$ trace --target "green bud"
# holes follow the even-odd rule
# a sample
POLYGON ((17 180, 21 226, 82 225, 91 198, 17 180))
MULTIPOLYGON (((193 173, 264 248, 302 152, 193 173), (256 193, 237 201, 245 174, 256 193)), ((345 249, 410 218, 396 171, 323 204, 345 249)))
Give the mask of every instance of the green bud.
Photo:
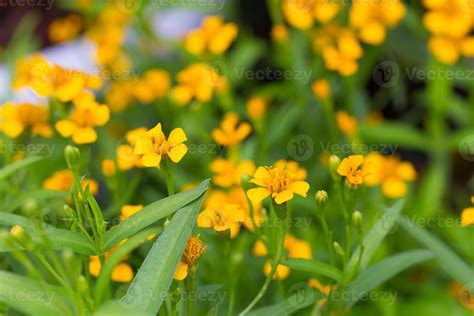
POLYGON ((343 257, 345 256, 345 252, 344 251, 338 242, 334 242, 333 245, 335 251, 339 256, 343 257))
POLYGON ((67 145, 64 151, 65 158, 68 166, 72 171, 78 171, 81 167, 81 157, 80 152, 78 148, 70 145, 67 145))
POLYGON ((163 228, 166 229, 170 223, 170 220, 168 219, 166 219, 163 225, 163 228))
POLYGON ((76 218, 76 214, 74 210, 68 205, 64 205, 63 208, 66 215, 70 218, 76 218))
POLYGON ((18 225, 15 225, 11 227, 10 232, 13 239, 20 245, 26 249, 30 251, 32 251, 33 250, 35 246, 33 241, 29 235, 26 232, 22 226, 18 225))
POLYGON ((90 289, 90 285, 88 283, 87 279, 82 275, 80 275, 77 279, 77 287, 80 293, 84 294, 88 293, 90 289))
POLYGON ((340 164, 341 164, 341 160, 338 156, 333 154, 329 158, 329 165, 331 176, 334 181, 338 181, 342 178, 341 177, 337 172, 337 170, 340 164))
POLYGON ((320 207, 324 206, 327 202, 328 198, 328 195, 326 191, 322 190, 320 190, 315 194, 315 198, 316 202, 320 207))
POLYGON ((247 174, 243 174, 241 178, 241 187, 245 190, 243 191, 247 191, 252 188, 250 181, 252 178, 251 176, 247 174))
POLYGON ((355 227, 359 230, 363 229, 362 228, 363 216, 361 212, 357 211, 354 211, 352 215, 352 220, 355 227))
POLYGON ((23 203, 22 208, 23 213, 27 215, 27 216, 31 216, 34 213, 39 209, 39 206, 37 200, 33 198, 29 198, 23 203))

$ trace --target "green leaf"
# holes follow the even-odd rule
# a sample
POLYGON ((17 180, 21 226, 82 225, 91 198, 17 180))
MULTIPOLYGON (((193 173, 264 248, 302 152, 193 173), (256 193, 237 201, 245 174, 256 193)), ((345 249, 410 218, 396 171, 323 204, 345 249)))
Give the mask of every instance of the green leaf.
POLYGON ((210 180, 205 180, 195 189, 174 195, 163 199, 147 206, 139 212, 128 218, 112 229, 106 232, 104 239, 105 245, 104 252, 110 249, 126 238, 131 236, 141 230, 173 213, 202 196, 206 191, 210 180))
POLYGON ((281 264, 285 265, 295 270, 309 272, 313 274, 325 276, 337 281, 341 278, 342 274, 340 270, 334 267, 329 264, 319 261, 315 260, 301 259, 293 259, 285 259, 281 260, 281 264))
POLYGON ((1 211, 10 213, 23 205, 26 201, 30 199, 37 200, 45 200, 62 201, 66 198, 69 193, 64 191, 44 190, 39 190, 26 193, 17 198, 8 204, 7 203, 6 207, 1 211))
POLYGON ((95 316, 115 316, 119 315, 136 316, 153 316, 156 314, 151 313, 147 313, 142 311, 132 310, 129 309, 124 306, 119 302, 115 301, 111 300, 113 301, 108 301, 101 305, 99 309, 92 315, 95 316))
POLYGON ((0 170, 0 181, 2 181, 17 171, 37 162, 41 160, 45 159, 45 157, 37 156, 32 156, 9 164, 1 169, 0 170))
POLYGON ((412 266, 433 258, 432 252, 427 250, 414 250, 392 256, 368 268, 361 273, 351 282, 343 295, 344 298, 349 298, 346 301, 346 306, 351 306, 375 288, 404 270, 412 266))
MULTIPOLYGON (((94 255, 96 252, 94 246, 83 234, 64 229, 57 228, 51 225, 43 223, 41 226, 44 234, 51 243, 52 247, 57 250, 69 249, 77 253, 88 255, 94 255)), ((40 243, 42 240, 40 235, 37 231, 34 224, 31 219, 19 215, 1 212, 0 213, 0 226, 12 226, 16 224, 22 226, 26 231, 36 242, 40 243)), ((8 251, 9 249, 0 243, 0 251, 8 251)))
POLYGON ((189 236, 190 235, 203 200, 205 195, 201 195, 201 197, 182 208, 174 215, 171 221, 163 233, 155 243, 144 261, 136 276, 132 282, 124 298, 120 301, 133 309, 139 309, 147 312, 157 314, 163 301, 166 297, 174 275, 177 266, 180 260, 189 236))
POLYGON ((250 316, 267 315, 277 316, 282 315, 288 315, 296 312, 299 310, 309 306, 313 304, 318 300, 322 299, 321 293, 309 287, 306 284, 298 283, 289 289, 288 293, 294 293, 284 300, 274 305, 267 306, 253 311, 248 314, 246 314, 250 316))
POLYGON ((474 282, 474 269, 467 264, 455 253, 439 239, 431 234, 426 230, 418 226, 407 218, 401 217, 399 221, 404 230, 426 247, 432 251, 437 261, 447 274, 456 280, 464 284, 469 284, 474 282))
POLYGON ((421 150, 425 150, 428 146, 427 142, 423 134, 418 131, 411 126, 404 123, 385 122, 376 126, 361 126, 360 132, 361 134, 361 138, 367 143, 393 144, 397 144, 401 147, 421 150))
POLYGON ((69 307, 73 305, 69 298, 63 294, 62 290, 58 287, 52 286, 42 282, 4 271, 0 271, 0 294, 0 301, 17 310, 29 315, 40 315, 57 316, 73 315, 73 311, 69 307))
MULTIPOLYGON (((366 267, 384 239, 398 220, 400 214, 404 204, 404 200, 399 200, 391 207, 387 209, 379 220, 375 224, 365 237, 363 242, 364 246, 364 250, 361 261, 360 266, 362 269, 366 267)), ((348 264, 351 270, 353 269, 357 263, 359 257, 360 251, 360 246, 354 252, 348 264)))

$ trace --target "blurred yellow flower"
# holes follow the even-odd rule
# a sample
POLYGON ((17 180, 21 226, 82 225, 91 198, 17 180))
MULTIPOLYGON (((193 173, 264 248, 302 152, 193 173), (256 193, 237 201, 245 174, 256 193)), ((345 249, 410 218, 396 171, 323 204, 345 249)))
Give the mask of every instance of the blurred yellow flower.
POLYGON ((72 137, 73 142, 77 144, 87 144, 95 142, 97 139, 97 134, 93 127, 105 125, 109 120, 110 116, 109 108, 105 105, 101 105, 96 102, 93 93, 85 92, 72 100, 75 106, 71 112, 68 119, 58 121, 55 126, 58 132, 64 137, 72 137))
POLYGON ((52 129, 48 121, 49 117, 49 111, 47 106, 41 105, 35 105, 28 103, 22 103, 17 105, 12 103, 5 103, 0 108, 0 130, 9 137, 16 138, 20 136, 28 128, 33 136, 38 135, 49 138, 53 134, 52 129))
POLYGON ((188 239, 184 252, 175 272, 174 277, 175 280, 184 280, 187 276, 190 269, 197 265, 197 262, 199 258, 205 250, 206 248, 200 239, 200 235, 194 236, 191 235, 188 239))
POLYGON ((148 104, 152 102, 163 98, 167 95, 170 90, 171 83, 171 79, 170 75, 167 71, 159 69, 152 69, 145 72, 144 76, 133 85, 133 91, 134 95, 140 103, 148 104))
POLYGON ((116 153, 117 165, 120 170, 129 170, 135 167, 140 168, 144 167, 141 161, 141 156, 134 153, 134 149, 137 141, 140 137, 145 136, 147 132, 147 128, 143 127, 129 131, 126 135, 127 144, 122 144, 117 147, 116 153))
POLYGON ((344 111, 338 111, 336 114, 336 119, 338 127, 341 131, 344 134, 349 137, 353 137, 357 132, 357 126, 358 128, 357 119, 346 112, 344 111))
MULTIPOLYGON (((468 207, 463 210, 461 216, 461 223, 463 227, 466 227, 470 225, 474 225, 474 207, 468 207)), ((474 196, 472 196, 471 199, 471 203, 474 204, 474 196)))
POLYGON ((187 51, 196 55, 201 55, 207 52, 214 54, 222 54, 229 48, 237 36, 238 34, 238 26, 234 23, 225 23, 221 17, 217 16, 210 16, 205 18, 201 28, 191 31, 187 36, 185 40, 185 46, 187 51))
POLYGON ((333 19, 338 13, 340 9, 340 5, 338 5, 336 1, 327 0, 282 0, 282 8, 283 14, 288 23, 294 27, 305 30, 311 28, 315 20, 323 24, 327 23, 333 19))
POLYGON ((218 127, 212 131, 212 136, 215 141, 220 145, 225 146, 235 146, 239 144, 251 133, 252 129, 250 125, 246 122, 240 122, 239 124, 240 119, 237 113, 231 112, 226 114, 220 125, 220 130, 218 127))
POLYGON ((102 173, 107 177, 113 176, 115 173, 116 172, 115 161, 114 161, 110 159, 104 159, 102 162, 102 173))
POLYGON ((366 177, 371 173, 371 171, 367 164, 364 164, 364 157, 361 155, 352 155, 343 159, 343 160, 337 169, 337 173, 342 176, 346 177, 346 181, 348 184, 356 187, 361 185, 366 177))
MULTIPOLYGON (((116 282, 126 283, 131 282, 134 276, 133 270, 126 262, 121 262, 116 266, 112 272, 111 279, 116 282)), ((100 260, 98 256, 89 256, 89 272, 92 276, 97 277, 100 275, 101 269, 101 264, 100 260)), ((114 251, 127 240, 124 240, 105 254, 105 260, 107 260, 114 251)))
POLYGON ((230 187, 234 185, 238 186, 240 185, 242 176, 246 174, 251 176, 255 171, 255 164, 251 161, 246 161, 236 162, 222 158, 216 158, 210 165, 210 170, 215 174, 212 178, 213 182, 217 185, 224 188, 230 187))
POLYGON ((56 43, 60 43, 68 41, 76 38, 79 34, 82 28, 83 24, 82 20, 80 16, 76 14, 72 14, 56 19, 49 25, 48 32, 48 36, 51 42, 56 43))
POLYGON ((142 210, 144 206, 142 205, 123 205, 121 209, 121 213, 120 220, 122 221, 133 215, 142 210))
POLYGON ((112 112, 117 113, 123 112, 127 108, 131 105, 134 100, 134 83, 130 80, 114 80, 109 86, 105 93, 105 101, 109 106, 112 112))
POLYGON ((312 90, 314 95, 320 99, 324 100, 329 98, 331 96, 331 92, 330 85, 328 81, 324 79, 323 79, 315 81, 312 85, 312 90))
POLYGON ((303 180, 298 180, 297 175, 289 170, 276 167, 259 167, 256 171, 251 182, 260 187, 258 188, 251 189, 246 192, 250 200, 255 203, 259 203, 267 197, 270 196, 274 199, 277 204, 281 204, 290 200, 297 194, 306 197, 307 192, 309 189, 309 184, 303 180))
POLYGON ((377 152, 373 152, 366 156, 364 164, 370 168, 371 172, 365 177, 364 182, 365 184, 370 186, 381 185, 381 188, 384 195, 390 198, 399 198, 404 196, 407 194, 408 188, 406 184, 407 181, 414 181, 416 178, 416 170, 410 162, 402 162, 398 157, 390 156, 384 156, 377 152))
POLYGON ((188 140, 185 133, 182 128, 176 128, 172 131, 167 140, 162 130, 161 123, 158 123, 155 127, 148 131, 137 139, 134 150, 134 154, 141 155, 141 161, 144 167, 159 167, 162 157, 165 156, 169 157, 172 162, 176 163, 180 162, 188 150, 187 146, 183 143, 188 140))
POLYGON ((256 121, 260 120, 264 115, 268 106, 268 101, 265 99, 261 97, 256 96, 249 99, 247 103, 247 113, 251 120, 256 121))
MULTIPOLYGON (((65 170, 57 171, 53 173, 50 177, 43 181, 42 187, 47 190, 64 191, 70 191, 74 181, 74 177, 72 171, 68 169, 65 170)), ((84 190, 89 185, 89 190, 91 194, 96 195, 98 192, 98 183, 94 180, 87 178, 82 181, 82 186, 84 190)))
POLYGON ((303 168, 299 166, 298 162, 295 161, 279 160, 272 165, 276 168, 277 168, 289 171, 290 173, 294 175, 296 180, 306 180, 307 176, 307 171, 303 168))
POLYGON ((287 40, 289 34, 289 30, 288 29, 285 25, 281 24, 277 25, 274 25, 272 28, 271 33, 271 37, 274 41, 279 42, 283 42, 287 40))
POLYGON ((332 289, 331 285, 322 285, 320 281, 316 279, 310 279, 308 282, 309 286, 318 290, 326 297, 329 296, 330 293, 332 289))

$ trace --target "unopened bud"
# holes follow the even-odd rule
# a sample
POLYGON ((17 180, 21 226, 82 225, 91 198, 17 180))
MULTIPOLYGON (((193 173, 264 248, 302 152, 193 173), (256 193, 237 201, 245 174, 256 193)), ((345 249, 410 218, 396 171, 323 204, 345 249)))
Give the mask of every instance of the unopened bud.
POLYGON ((359 230, 362 228, 363 216, 361 212, 357 211, 355 211, 352 215, 352 220, 355 227, 359 230))
POLYGON ((327 202, 328 198, 328 195, 326 191, 322 190, 320 190, 315 194, 315 198, 316 202, 320 207, 324 206, 327 202))
POLYGON ((80 152, 78 148, 70 145, 69 145, 65 147, 64 153, 67 164, 70 170, 77 171, 80 169, 81 165, 81 157, 80 152))
POLYGON ((331 176, 332 177, 334 181, 338 181, 342 178, 341 177, 337 172, 337 170, 339 166, 341 163, 341 159, 336 155, 331 155, 329 158, 329 165, 331 176))
POLYGON ((170 223, 170 220, 168 219, 166 219, 163 225, 163 228, 166 229, 170 223))
POLYGON ((345 256, 345 252, 344 251, 338 242, 334 242, 333 245, 335 251, 339 256, 343 257, 345 256))
POLYGON ((19 225, 15 225, 11 227, 10 232, 13 239, 20 245, 26 249, 30 251, 34 249, 34 243, 30 236, 28 235, 24 229, 24 228, 19 225))

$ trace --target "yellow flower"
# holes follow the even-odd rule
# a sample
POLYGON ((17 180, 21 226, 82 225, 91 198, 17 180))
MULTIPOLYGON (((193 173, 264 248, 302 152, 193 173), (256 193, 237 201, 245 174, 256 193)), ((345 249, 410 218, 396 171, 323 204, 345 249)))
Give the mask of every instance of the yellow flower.
POLYGON ((116 153, 117 165, 120 170, 129 170, 135 167, 139 168, 143 167, 141 156, 134 153, 134 150, 137 140, 141 137, 146 135, 147 131, 146 127, 142 127, 129 131, 126 135, 127 144, 122 144, 117 147, 116 153))
POLYGON ((54 20, 49 26, 48 31, 48 35, 51 42, 56 43, 66 42, 75 38, 78 36, 81 30, 83 22, 80 16, 76 14, 70 14, 70 15, 60 18, 54 20))
POLYGON ((109 108, 105 105, 101 105, 96 102, 93 93, 84 92, 73 100, 75 106, 71 112, 68 119, 58 121, 55 126, 58 132, 64 137, 72 137, 73 142, 77 144, 86 144, 95 142, 97 139, 97 134, 93 127, 105 125, 109 120, 110 116, 109 108))
POLYGON ((151 69, 146 72, 143 78, 133 85, 133 91, 134 95, 141 103, 148 104, 154 101, 161 99, 167 95, 170 89, 171 81, 170 75, 167 71, 159 69, 151 69))
POLYGON ((172 98, 180 105, 183 106, 189 104, 194 98, 199 102, 209 102, 213 96, 214 90, 224 87, 226 85, 226 81, 213 67, 203 63, 196 63, 177 73, 177 85, 172 89, 171 94, 172 98))
POLYGON ((253 97, 248 100, 247 105, 247 113, 251 120, 256 121, 260 120, 264 115, 268 106, 268 101, 265 99, 261 97, 253 97))
POLYGON ((235 113, 231 112, 226 114, 220 125, 220 129, 217 128, 212 131, 212 136, 215 141, 220 145, 227 146, 235 146, 239 144, 251 133, 252 129, 249 123, 243 122, 239 123, 240 117, 235 113))
POLYGON ((105 101, 109 106, 112 112, 117 113, 123 112, 126 108, 130 106, 134 99, 134 83, 130 80, 116 80, 111 83, 109 87, 105 93, 105 101))
POLYGON ((338 126, 338 127, 342 132, 344 134, 347 136, 352 137, 357 133, 357 122, 356 118, 348 114, 347 112, 343 111, 338 111, 336 114, 336 119, 338 126))
POLYGON ((320 99, 324 100, 329 98, 331 94, 331 91, 329 83, 327 80, 322 79, 314 82, 312 86, 312 90, 315 96, 319 98, 320 99))
POLYGON ((230 237, 233 238, 237 236, 240 230, 241 223, 243 223, 245 219, 245 213, 241 206, 237 204, 226 203, 223 193, 217 192, 218 193, 211 194, 206 201, 204 211, 199 214, 197 220, 198 226, 204 228, 212 228, 217 232, 222 232, 230 230, 230 237))
POLYGON ((330 293, 332 289, 331 285, 322 285, 320 281, 316 279, 310 279, 308 283, 311 287, 316 289, 320 291, 325 297, 329 296, 330 293))
POLYGON ((217 158, 212 162, 210 166, 210 170, 215 174, 212 178, 213 182, 217 185, 225 188, 230 187, 234 185, 238 186, 240 185, 242 176, 246 174, 251 175, 255 172, 255 164, 251 161, 243 161, 238 163, 222 158, 217 158))
POLYGON ((107 177, 113 176, 115 174, 116 170, 115 163, 113 160, 109 159, 106 159, 102 161, 102 173, 107 177))
POLYGON ((307 171, 299 166, 298 162, 293 161, 279 160, 273 164, 274 167, 280 169, 287 170, 292 174, 294 175, 296 180, 306 180, 307 176, 307 171))
POLYGON ((174 280, 184 280, 187 276, 190 269, 197 265, 197 262, 199 258, 205 250, 206 248, 200 239, 199 240, 200 235, 195 236, 190 236, 188 240, 181 260, 178 265, 174 275, 174 280))
POLYGON ((338 5, 336 1, 316 0, 283 0, 282 7, 283 15, 289 24, 297 28, 305 30, 311 28, 315 19, 323 24, 329 22, 336 16, 340 9, 340 5, 338 5))
POLYGON ((360 38, 364 42, 373 45, 379 45, 386 39, 386 28, 389 27, 391 28, 396 26, 401 20, 405 14, 406 10, 405 5, 399 0, 393 0, 388 3, 383 0, 377 0, 368 2, 362 1, 355 1, 350 8, 349 17, 349 23, 353 29, 357 30, 360 38))
POLYGON ((209 16, 204 20, 201 28, 194 30, 188 34, 185 40, 185 46, 187 51, 196 55, 201 55, 207 52, 214 54, 222 54, 229 48, 237 36, 238 32, 237 24, 233 23, 224 23, 224 21, 221 17, 215 16, 209 16))
POLYGON ((326 68, 333 71, 338 71, 343 76, 350 76, 356 73, 358 69, 358 65, 357 61, 363 56, 363 50, 360 44, 352 30, 346 28, 342 28, 335 24, 329 24, 322 27, 322 28, 315 32, 313 43, 315 51, 322 54, 326 68))
POLYGON ((120 220, 122 220, 122 221, 131 216, 142 210, 144 206, 142 205, 123 205, 121 209, 121 213, 120 220))
POLYGON ((342 176, 346 177, 346 181, 349 185, 360 186, 364 182, 364 178, 368 176, 370 172, 366 164, 364 164, 364 157, 361 155, 353 155, 348 157, 343 159, 343 160, 337 169, 337 173, 342 176))
POLYGON ((364 183, 370 186, 381 185, 381 188, 384 195, 390 198, 399 198, 405 196, 408 190, 408 188, 405 182, 410 181, 414 181, 416 178, 416 172, 412 164, 408 162, 402 162, 398 157, 390 156, 384 156, 376 152, 372 152, 366 158, 364 164, 368 166, 371 172, 364 178, 364 183))
POLYGON ((52 129, 48 121, 49 111, 47 106, 39 105, 34 105, 27 103, 16 105, 12 103, 6 103, 0 107, 0 131, 12 138, 18 138, 25 130, 30 129, 32 135, 39 135, 48 138, 52 136, 52 129))
POLYGON ((251 202, 253 210, 253 220, 250 214, 250 208, 248 200, 244 190, 242 187, 233 187, 227 194, 225 198, 226 201, 231 204, 235 204, 239 205, 244 212, 244 220, 242 224, 250 231, 255 231, 254 222, 257 227, 262 225, 263 221, 262 212, 262 205, 259 203, 255 203, 251 202))
MULTIPOLYGON (((72 171, 68 169, 64 170, 56 171, 48 178, 43 182, 43 188, 48 190, 63 191, 70 191, 74 181, 74 177, 72 171)), ((96 195, 98 192, 98 183, 94 180, 87 178, 83 180, 82 184, 83 190, 89 185, 89 190, 91 194, 96 195)))
POLYGON ((289 31, 288 32, 288 28, 285 25, 281 24, 277 25, 274 25, 272 28, 271 33, 271 37, 274 41, 279 42, 283 42, 287 40, 289 31))
POLYGON ((155 127, 148 131, 137 139, 134 150, 134 154, 141 155, 141 161, 144 167, 159 167, 162 157, 165 156, 169 157, 172 162, 177 163, 184 157, 188 150, 187 146, 184 143, 187 139, 185 132, 180 128, 176 128, 172 131, 167 140, 162 130, 161 123, 158 123, 155 127))
MULTIPOLYGON (((474 225, 474 207, 467 207, 469 208, 465 208, 462 212, 461 218, 461 222, 463 227, 466 227, 470 225, 474 225)), ((471 203, 473 203, 474 205, 474 196, 472 197, 471 198, 471 203)))
POLYGON ((259 167, 256 171, 251 182, 259 186, 259 188, 250 189, 246 192, 250 200, 255 203, 259 203, 267 197, 270 196, 274 199, 277 204, 281 204, 292 199, 295 193, 304 197, 305 198, 310 185, 304 181, 298 180, 297 175, 289 170, 276 167, 259 167))
MULTIPOLYGON (((116 266, 112 272, 111 279, 116 282, 126 283, 131 282, 134 276, 133 270, 127 263, 123 262, 116 266)), ((92 276, 97 277, 100 275, 101 269, 101 264, 100 260, 98 256, 89 256, 89 271, 92 276)), ((105 254, 105 259, 106 261, 115 250, 127 240, 123 240, 123 241, 113 248, 106 253, 105 254)))

